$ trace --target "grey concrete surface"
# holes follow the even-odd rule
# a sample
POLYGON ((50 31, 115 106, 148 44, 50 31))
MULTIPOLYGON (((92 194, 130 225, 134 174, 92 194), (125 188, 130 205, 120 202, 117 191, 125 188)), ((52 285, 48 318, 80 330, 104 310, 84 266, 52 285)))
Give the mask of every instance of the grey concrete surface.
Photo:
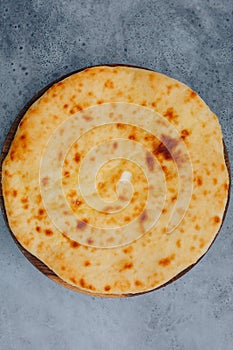
MULTIPOLYGON (((105 63, 125 63, 148 67, 167 74, 184 82, 197 91, 219 117, 230 158, 233 164, 233 121, 233 37, 232 33, 233 7, 231 0, 155 1, 148 0, 88 1, 66 0, 49 1, 41 0, 0 0, 0 84, 1 88, 0 111, 1 124, 0 147, 13 121, 18 112, 31 97, 47 83, 70 71, 91 65, 105 63)), ((1 216, 0 221, 0 350, 7 350, 74 350, 79 349, 122 350, 146 350, 150 349, 169 350, 233 350, 233 267, 232 200, 220 235, 209 252, 195 268, 179 280, 163 289, 145 295, 123 300, 107 300, 78 294, 55 284, 40 273, 25 259, 12 240, 1 216)))

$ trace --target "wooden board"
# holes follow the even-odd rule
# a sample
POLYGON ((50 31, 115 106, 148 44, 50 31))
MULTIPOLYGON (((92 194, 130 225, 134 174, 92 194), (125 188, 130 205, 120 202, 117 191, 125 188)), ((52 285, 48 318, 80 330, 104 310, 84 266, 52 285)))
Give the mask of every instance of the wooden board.
MULTIPOLYGON (((50 269, 46 265, 33 255, 26 250, 17 240, 14 235, 9 226, 5 208, 3 195, 2 192, 2 165, 3 161, 8 153, 12 140, 13 140, 19 124, 26 112, 34 102, 38 99, 54 84, 66 78, 71 75, 79 72, 87 68, 84 68, 65 75, 49 84, 37 93, 24 107, 19 113, 13 123, 5 140, 2 151, 1 155, 0 164, 0 174, 1 178, 0 185, 0 204, 4 219, 7 226, 12 237, 19 248, 26 258, 41 272, 49 278, 54 281, 65 287, 74 291, 94 296, 109 297, 115 297, 120 298, 134 296, 144 294, 151 291, 132 294, 103 294, 88 292, 80 289, 65 282, 59 277, 50 269)), ((190 266, 169 281, 165 284, 159 287, 154 289, 155 290, 159 289, 173 282, 182 276, 195 266, 203 257, 206 253, 196 262, 196 263, 190 266)), ((225 158, 229 174, 230 182, 231 186, 230 167, 229 158, 227 152, 226 147, 224 142, 225 158)), ((226 214, 229 202, 230 196, 230 191, 229 189, 228 200, 222 222, 223 225, 226 214)), ((216 238, 219 232, 218 232, 214 240, 211 245, 207 251, 209 250, 216 238)), ((115 65, 108 65, 111 66, 117 66, 115 65)), ((129 66, 128 64, 123 66, 129 66)), ((141 66, 136 68, 142 68, 141 66)))

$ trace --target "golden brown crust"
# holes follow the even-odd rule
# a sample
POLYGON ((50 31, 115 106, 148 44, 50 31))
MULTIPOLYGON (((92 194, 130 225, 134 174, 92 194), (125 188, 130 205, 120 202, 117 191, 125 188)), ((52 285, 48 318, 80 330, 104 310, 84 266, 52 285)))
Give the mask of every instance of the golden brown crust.
MULTIPOLYGON (((165 283, 180 272, 197 261, 207 250, 219 229, 222 221, 228 195, 229 183, 228 175, 224 159, 221 130, 217 119, 195 92, 178 82, 160 74, 135 68, 117 67, 96 67, 74 75, 62 82, 56 84, 25 114, 3 165, 3 193, 10 227, 19 241, 24 247, 43 261, 65 281, 86 292, 103 295, 115 295, 135 294, 153 289, 165 283), (40 154, 34 152, 35 146, 40 150, 45 140, 38 141, 38 122, 45 131, 45 139, 61 121, 92 104, 100 104, 117 99, 139 103, 143 106, 148 106, 163 116, 177 127, 190 152, 194 170, 194 190, 190 207, 176 234, 168 239, 163 234, 157 242, 153 234, 144 236, 139 240, 131 244, 127 248, 105 251, 76 244, 60 234, 51 224, 42 205, 34 178, 40 154), (36 163, 27 181, 23 180, 22 164, 28 163, 26 156, 36 163), (137 84, 148 86, 147 93, 140 99, 141 93, 131 89, 132 81, 137 84), (26 195, 28 190, 33 197, 33 204, 26 195), (90 83, 96 80, 96 86, 89 91, 90 83), (71 92, 73 86, 77 87, 78 96, 71 92), (97 96, 100 84, 103 89, 101 96, 97 96), (203 153, 205 147, 209 155, 207 160, 203 153), (55 242, 59 242, 59 248, 54 249, 55 242), (200 210, 205 210, 204 218, 200 214, 200 210), (137 261, 139 256, 141 260, 140 269, 137 261), (143 255, 149 258, 143 263, 143 255), (30 231, 24 232, 26 227, 30 227, 30 231), (26 216, 19 221, 18 216, 26 216), (104 270, 104 278, 99 277, 104 270), (110 260, 111 264, 106 266, 106 262, 110 260), (39 118, 46 114, 46 118, 39 118), (75 257, 76 264, 72 263, 75 257), (99 278, 96 282, 96 274, 99 278), (207 149, 206 144, 210 145, 207 149)), ((124 127, 129 139, 143 138, 154 154, 160 159, 167 176, 173 178, 170 183, 174 185, 173 172, 169 153, 151 137, 124 127)), ((152 170, 153 162, 148 154, 146 161, 148 168, 152 170)), ((72 159, 78 164, 80 155, 77 151, 72 159)), ((176 200, 176 195, 172 194, 171 201, 176 200)), ((119 126, 119 131, 124 130, 119 126)))

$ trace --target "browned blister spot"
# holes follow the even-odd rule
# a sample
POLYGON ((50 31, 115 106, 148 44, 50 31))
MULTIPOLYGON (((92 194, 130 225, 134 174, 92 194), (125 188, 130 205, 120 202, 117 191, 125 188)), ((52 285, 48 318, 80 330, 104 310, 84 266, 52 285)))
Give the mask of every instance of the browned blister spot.
POLYGON ((127 217, 124 217, 124 221, 126 222, 130 222, 131 220, 129 216, 125 216, 127 217))
POLYGON ((178 115, 175 111, 173 107, 171 107, 167 109, 163 114, 164 117, 170 121, 176 122, 178 115))
POLYGON ((13 190, 12 192, 12 196, 15 197, 17 197, 17 193, 18 195, 17 190, 13 190))
POLYGON ((155 136, 151 134, 147 134, 144 136, 144 140, 147 141, 154 141, 155 140, 155 136))
POLYGON ((10 153, 10 159, 13 160, 14 160, 15 156, 15 152, 13 149, 10 153))
POLYGON ((72 283, 76 284, 77 282, 75 278, 76 277, 71 277, 69 278, 72 283))
POLYGON ((128 262, 126 263, 125 263, 119 271, 121 272, 125 270, 127 270, 133 268, 133 263, 132 262, 128 262))
POLYGON ((65 109, 69 108, 68 107, 68 104, 64 104, 63 107, 65 109))
POLYGON ((189 88, 188 95, 185 97, 184 102, 190 102, 190 101, 198 96, 196 92, 190 89, 189 88))
POLYGON ((80 244, 78 242, 71 240, 70 245, 72 248, 76 248, 80 247, 80 244))
POLYGON ((57 83, 53 86, 55 86, 60 87, 64 85, 65 84, 61 81, 57 83))
POLYGON ((61 267, 62 272, 63 271, 67 270, 66 269, 66 268, 63 264, 61 267))
POLYGON ((64 173, 64 177, 70 177, 70 172, 69 171, 65 171, 64 173))
POLYGON ((98 190, 105 188, 105 183, 101 182, 99 182, 97 186, 98 190))
POLYGON ((172 201, 176 201, 177 199, 177 195, 174 195, 171 199, 172 201))
POLYGON ((81 155, 77 152, 76 151, 74 158, 75 162, 79 163, 78 162, 80 161, 81 157, 81 155))
POLYGON ((213 178, 213 184, 216 185, 218 181, 217 180, 216 178, 213 178))
POLYGON ((80 247, 80 244, 77 242, 70 239, 66 234, 66 233, 63 232, 62 235, 66 240, 68 243, 69 241, 69 243, 72 248, 76 248, 80 247))
POLYGON ((194 251, 195 249, 195 247, 194 246, 190 246, 190 251, 194 251))
POLYGON ((12 175, 7 171, 9 170, 4 170, 4 175, 7 176, 12 177, 12 175))
POLYGON ((197 223, 195 226, 195 230, 199 231, 200 229, 200 227, 197 223))
POLYGON ((217 224, 221 221, 219 216, 214 216, 213 220, 215 221, 213 222, 217 224))
POLYGON ((86 287, 86 283, 84 279, 85 278, 81 278, 79 281, 81 287, 85 288, 86 287))
POLYGON ((130 134, 128 137, 128 139, 132 140, 136 140, 136 136, 134 134, 130 134))
POLYGON ((173 87, 173 85, 169 85, 165 88, 167 88, 167 94, 171 94, 170 93, 173 87))
POLYGON ((93 285, 89 284, 87 288, 90 290, 95 291, 96 289, 93 285))
POLYGON ((45 214, 45 210, 41 208, 38 210, 38 215, 41 216, 43 216, 45 214))
POLYGON ((70 196, 71 198, 77 195, 77 192, 74 190, 70 190, 69 194, 69 198, 70 196))
POLYGON ((70 114, 74 114, 82 110, 83 108, 79 105, 75 105, 69 112, 70 114))
POLYGON ((157 105, 157 103, 155 102, 153 102, 151 103, 152 107, 156 107, 157 105))
POLYGON ((86 260, 84 263, 84 267, 85 265, 86 267, 91 265, 90 261, 86 260))
POLYGON ((50 229, 45 229, 45 234, 48 236, 52 236, 53 235, 53 231, 50 229))
POLYGON ((134 282, 135 286, 139 286, 138 287, 143 285, 143 283, 139 280, 135 280, 134 282))
POLYGON ((181 246, 181 240, 179 238, 176 242, 176 245, 179 249, 181 246))
POLYGON ((149 75, 149 79, 151 83, 153 83, 155 79, 155 74, 154 73, 150 73, 149 75))
POLYGON ((190 98, 194 98, 197 97, 197 93, 196 92, 192 90, 190 93, 190 98))
POLYGON ((196 176, 194 180, 195 180, 198 186, 201 186, 203 183, 202 177, 200 176, 196 176))
POLYGON ((132 253, 133 249, 133 247, 131 246, 124 248, 123 251, 125 254, 129 254, 132 253))
POLYGON ((106 285, 104 288, 105 291, 110 291, 111 290, 111 286, 110 285, 106 285))
POLYGON ((155 156, 160 155, 161 155, 167 160, 172 159, 172 157, 170 153, 166 147, 165 147, 163 143, 158 144, 160 145, 155 144, 155 146, 152 151, 155 156))
POLYGON ((90 245, 94 243, 94 240, 91 238, 89 238, 86 240, 87 244, 91 244, 90 245))
POLYGON ((116 127, 119 129, 125 129, 126 127, 126 125, 122 123, 116 123, 116 127))
POLYGON ((99 67, 99 69, 98 69, 100 73, 107 71, 106 70, 106 68, 104 67, 99 67))
POLYGON ((173 254, 169 256, 160 260, 159 260, 158 264, 159 262, 159 265, 165 267, 171 264, 171 263, 175 258, 175 254, 173 254))
POLYGON ((154 158, 151 154, 151 153, 147 151, 146 154, 146 163, 148 168, 151 172, 154 171, 154 164, 155 166, 154 162, 155 162, 154 158))
POLYGON ((107 79, 104 85, 106 88, 113 89, 114 88, 114 84, 112 80, 108 79, 107 79))
POLYGON ((183 129, 181 132, 181 137, 184 141, 190 134, 190 131, 186 129, 183 129))
POLYGON ((203 248, 205 244, 205 240, 202 238, 200 238, 199 243, 200 241, 199 246, 201 249, 203 248))
POLYGON ((37 232, 41 232, 41 227, 40 226, 36 226, 36 230, 37 232))
POLYGON ((76 206, 81 206, 83 202, 80 200, 76 199, 72 201, 72 204, 76 206))
POLYGON ((162 169, 164 173, 166 178, 167 178, 169 174, 169 170, 168 170, 167 166, 164 166, 163 164, 162 169))
POLYGON ((20 137, 21 143, 20 144, 23 149, 26 149, 27 147, 27 135, 26 134, 22 134, 20 137))
POLYGON ((34 239, 34 237, 32 237, 24 240, 24 244, 27 246, 31 245, 30 244, 34 239))

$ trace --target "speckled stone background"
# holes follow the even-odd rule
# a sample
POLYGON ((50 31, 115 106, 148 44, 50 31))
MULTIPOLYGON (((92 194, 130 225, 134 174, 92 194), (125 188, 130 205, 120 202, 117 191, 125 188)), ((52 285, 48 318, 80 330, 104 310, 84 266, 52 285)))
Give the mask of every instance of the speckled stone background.
MULTIPOLYGON (((2 146, 10 126, 18 112, 31 97, 46 84, 64 74, 83 67, 103 63, 125 63, 148 67, 167 74, 184 82, 197 91, 219 117, 230 158, 233 163, 233 106, 233 25, 233 0, 154 1, 148 0, 89 1, 65 0, 48 1, 42 0, 0 0, 0 82, 1 88, 0 111, 1 125, 0 142, 2 146)), ((184 350, 233 350, 233 264, 232 201, 222 231, 209 252, 195 268, 183 277, 167 287, 145 295, 123 300, 103 299, 83 295, 67 290, 51 281, 35 269, 24 257, 14 243, 0 216, 0 350, 78 350, 118 350, 145 350, 152 349, 171 350, 175 349, 184 350)))

